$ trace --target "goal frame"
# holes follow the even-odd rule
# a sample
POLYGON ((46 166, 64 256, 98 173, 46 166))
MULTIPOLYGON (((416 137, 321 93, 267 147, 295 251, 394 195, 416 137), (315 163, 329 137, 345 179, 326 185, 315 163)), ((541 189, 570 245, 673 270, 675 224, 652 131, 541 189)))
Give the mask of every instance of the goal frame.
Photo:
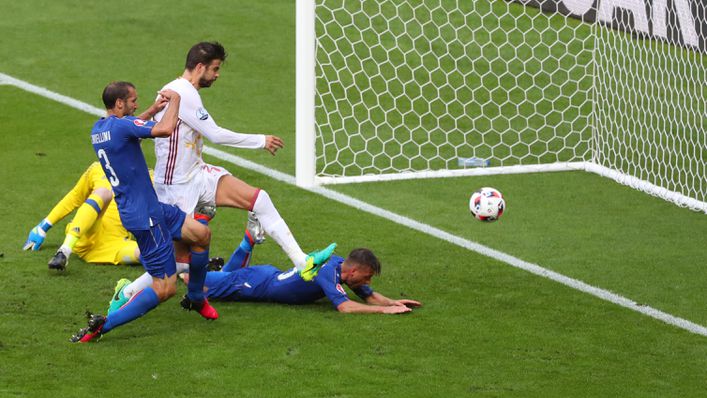
MULTIPOLYGON (((591 160, 583 161, 542 164, 484 167, 476 168, 433 170, 352 176, 328 177, 317 176, 316 165, 316 120, 315 115, 316 83, 316 0, 296 0, 296 159, 296 168, 295 179, 298 186, 306 189, 322 185, 432 178, 549 172, 572 171, 584 171, 594 173, 681 206, 707 213, 707 202, 701 201, 678 192, 667 189, 625 173, 604 166, 595 161, 597 157, 597 150, 594 145, 590 145, 591 160)), ((596 126, 592 123, 592 137, 596 136, 596 126)), ((596 24, 593 29, 607 29, 596 24)))

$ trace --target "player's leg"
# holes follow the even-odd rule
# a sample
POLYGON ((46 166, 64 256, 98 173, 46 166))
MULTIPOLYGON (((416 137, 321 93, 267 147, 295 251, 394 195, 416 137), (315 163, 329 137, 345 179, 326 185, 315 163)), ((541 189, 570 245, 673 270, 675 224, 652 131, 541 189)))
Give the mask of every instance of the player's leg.
POLYGON ((262 243, 265 240, 264 231, 259 221, 252 212, 248 212, 248 220, 243 238, 238 246, 231 256, 228 262, 223 267, 220 271, 227 272, 231 272, 237 269, 247 267, 250 263, 251 258, 254 245, 262 243))
POLYGON ((175 294, 176 288, 176 266, 174 258, 174 250, 169 230, 162 220, 148 230, 131 231, 135 237, 140 248, 143 265, 153 279, 153 283, 135 295, 124 305, 117 310, 104 317, 99 315, 89 315, 88 327, 82 329, 71 338, 71 342, 87 342, 106 333, 119 326, 139 318, 154 308, 162 301, 166 300, 175 294))
POLYGON ((288 226, 278 212, 266 191, 253 187, 231 175, 222 175, 218 182, 215 198, 216 206, 226 206, 250 210, 257 216, 267 234, 271 236, 285 252, 298 270, 306 272, 312 270, 317 264, 321 264, 329 258, 334 249, 332 245, 320 252, 316 252, 309 256, 303 252, 295 239, 288 226))
MULTIPOLYGON (((128 300, 136 294, 152 284, 152 278, 150 274, 146 272, 132 282, 127 279, 120 279, 115 286, 114 293, 109 303, 108 313, 112 312, 124 305, 128 300)), ((174 248, 176 260, 176 273, 180 274, 189 272, 190 252, 189 244, 179 241, 174 241, 174 248)), ((173 225, 174 231, 169 231, 174 240, 176 235, 177 240, 182 236, 181 227, 177 224, 181 221, 176 220, 177 225, 173 225)), ((139 249, 136 248, 134 255, 139 260, 139 249)), ((125 253, 127 255, 127 246, 125 253)), ((122 252, 117 255, 121 255, 122 252)))
POLYGON ((209 304, 204 294, 204 283, 208 269, 209 255, 209 245, 211 236, 209 228, 197 220, 190 218, 186 218, 182 224, 180 238, 181 242, 190 246, 189 279, 187 285, 187 293, 181 303, 183 307, 188 310, 195 310, 201 314, 205 319, 218 319, 218 312, 209 304))
POLYGON ((50 269, 64 270, 73 251, 74 247, 78 241, 94 224, 109 203, 113 195, 111 190, 103 187, 100 187, 95 189, 78 209, 73 219, 67 226, 65 239, 55 255, 47 262, 50 269))

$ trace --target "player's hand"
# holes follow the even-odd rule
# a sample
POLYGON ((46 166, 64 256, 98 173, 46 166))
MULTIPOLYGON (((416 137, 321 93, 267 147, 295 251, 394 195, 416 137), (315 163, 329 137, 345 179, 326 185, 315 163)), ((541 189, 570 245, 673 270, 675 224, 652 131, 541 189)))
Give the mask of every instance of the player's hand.
POLYGON ((23 247, 23 250, 27 250, 38 251, 45 240, 46 234, 39 226, 35 226, 30 232, 28 237, 23 247))
POLYGON ((404 299, 400 299, 402 300, 395 300, 394 302, 396 306, 404 306, 412 308, 419 307, 423 304, 419 302, 414 300, 404 299))
POLYGON ((284 147, 284 143, 281 138, 273 135, 266 135, 266 141, 264 149, 271 153, 273 155, 275 155, 276 151, 284 147))
POLYGON ((412 311, 412 309, 406 306, 402 305, 403 306, 396 305, 394 306, 389 306, 385 307, 384 306, 383 313, 388 314, 398 314, 410 312, 412 311))
POLYGON ((159 91, 159 95, 167 101, 169 101, 176 98, 180 98, 179 94, 173 90, 167 89, 159 91))
POLYGON ((161 95, 160 95, 151 107, 150 106, 149 113, 153 116, 163 110, 169 102, 169 100, 165 97, 161 95))

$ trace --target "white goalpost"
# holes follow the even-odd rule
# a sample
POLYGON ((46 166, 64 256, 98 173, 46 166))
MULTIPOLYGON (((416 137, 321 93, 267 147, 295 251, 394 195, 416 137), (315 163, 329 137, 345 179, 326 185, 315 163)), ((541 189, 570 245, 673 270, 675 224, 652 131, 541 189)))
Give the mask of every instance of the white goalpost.
POLYGON ((516 0, 380 0, 296 0, 297 122, 296 182, 301 186, 418 178, 579 170, 596 173, 676 204, 707 213, 707 35, 706 6, 685 0, 516 0))

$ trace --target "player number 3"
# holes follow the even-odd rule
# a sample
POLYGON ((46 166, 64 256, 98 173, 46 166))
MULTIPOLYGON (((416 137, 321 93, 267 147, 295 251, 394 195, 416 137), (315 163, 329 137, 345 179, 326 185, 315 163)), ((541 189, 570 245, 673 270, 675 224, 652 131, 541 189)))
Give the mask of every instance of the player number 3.
POLYGON ((110 164, 108 157, 104 149, 101 149, 97 151, 98 158, 104 163, 105 170, 109 173, 108 177, 109 181, 112 186, 119 186, 120 182, 113 169, 110 164))

